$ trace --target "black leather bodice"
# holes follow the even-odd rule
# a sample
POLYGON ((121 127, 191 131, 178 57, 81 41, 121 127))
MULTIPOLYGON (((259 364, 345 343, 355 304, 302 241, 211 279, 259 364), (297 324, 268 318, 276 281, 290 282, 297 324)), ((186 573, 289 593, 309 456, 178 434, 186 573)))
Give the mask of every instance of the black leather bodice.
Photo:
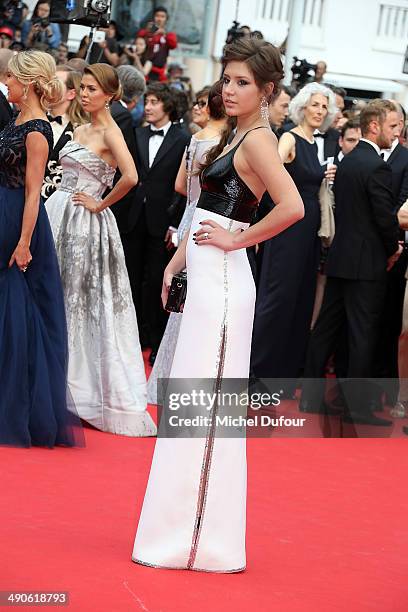
POLYGON ((248 130, 241 140, 226 154, 218 158, 203 170, 200 177, 201 189, 200 197, 197 204, 197 208, 201 208, 221 215, 234 220, 246 223, 250 223, 258 206, 258 201, 256 197, 235 170, 233 160, 235 152, 246 136, 252 130, 248 130))
POLYGON ((25 142, 28 133, 35 131, 42 133, 48 141, 50 151, 53 146, 53 139, 52 130, 48 121, 37 119, 30 120, 20 125, 16 125, 14 118, 4 129, 0 134, 0 186, 14 189, 24 187, 25 183, 26 166, 27 156, 25 142))

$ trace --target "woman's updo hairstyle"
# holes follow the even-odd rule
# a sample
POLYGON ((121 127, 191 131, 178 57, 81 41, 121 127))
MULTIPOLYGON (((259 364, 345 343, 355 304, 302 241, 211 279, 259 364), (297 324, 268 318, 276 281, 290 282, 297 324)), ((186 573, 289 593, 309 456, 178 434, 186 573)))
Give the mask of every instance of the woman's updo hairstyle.
POLYGON ((121 100, 122 90, 118 75, 115 69, 108 64, 100 63, 94 63, 96 64, 89 65, 85 67, 83 73, 84 75, 89 74, 95 79, 105 94, 111 96, 112 101, 121 100))
POLYGON ((228 63, 232 61, 243 62, 247 64, 259 89, 261 89, 268 83, 273 82, 273 92, 268 102, 278 95, 280 90, 280 83, 284 75, 280 52, 277 47, 264 40, 255 38, 242 37, 231 43, 225 46, 222 58, 222 64, 224 71, 228 63))
POLYGON ((210 118, 217 120, 225 118, 226 114, 222 96, 222 81, 218 80, 209 90, 208 95, 208 106, 209 110, 210 118))
POLYGON ((56 63, 52 56, 47 53, 36 50, 29 50, 25 51, 21 51, 13 56, 10 60, 8 65, 8 69, 25 88, 27 92, 29 84, 33 84, 33 88, 39 99, 42 108, 46 111, 57 104, 62 100, 64 91, 63 85, 60 80, 56 77, 56 63))
MULTIPOLYGON (((280 93, 280 83, 284 75, 282 62, 279 50, 273 45, 267 41, 255 38, 242 37, 227 45, 224 48, 222 59, 223 70, 225 70, 229 62, 233 61, 246 63, 252 74, 256 84, 260 90, 269 83, 273 83, 273 91, 268 100, 268 103, 280 93)), ((220 155, 227 144, 232 132, 236 125, 236 121, 235 117, 228 117, 227 125, 223 133, 220 142, 207 153, 205 166, 209 165, 220 155)))

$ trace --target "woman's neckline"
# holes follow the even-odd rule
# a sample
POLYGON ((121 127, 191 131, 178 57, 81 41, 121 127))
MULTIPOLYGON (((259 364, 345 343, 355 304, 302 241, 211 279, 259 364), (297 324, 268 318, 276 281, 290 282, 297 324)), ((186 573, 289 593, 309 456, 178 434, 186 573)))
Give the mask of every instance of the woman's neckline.
POLYGON ((313 141, 309 140, 306 136, 307 135, 303 135, 299 134, 292 129, 292 130, 289 131, 294 134, 308 143, 308 144, 313 145, 315 144, 315 140, 313 137, 313 141))
MULTIPOLYGON (((267 128, 267 126, 256 126, 256 127, 248 129, 244 134, 242 134, 240 138, 236 144, 232 147, 224 154, 219 156, 214 160, 210 163, 208 167, 216 162, 221 159, 227 156, 228 155, 237 148, 242 141, 249 132, 260 128, 267 128)), ((235 134, 234 138, 237 135, 235 134)), ((225 145, 228 146, 230 145, 225 145)))
POLYGON ((17 123, 17 116, 14 120, 14 125, 18 127, 22 126, 30 122, 37 121, 41 121, 45 123, 50 124, 50 123, 47 119, 39 118, 35 118, 29 119, 21 123, 17 123))
POLYGON ((117 168, 112 166, 110 164, 94 151, 87 146, 80 142, 76 140, 72 140, 67 142, 68 145, 70 143, 69 142, 74 143, 85 149, 96 157, 107 166, 111 170, 116 172, 117 168))

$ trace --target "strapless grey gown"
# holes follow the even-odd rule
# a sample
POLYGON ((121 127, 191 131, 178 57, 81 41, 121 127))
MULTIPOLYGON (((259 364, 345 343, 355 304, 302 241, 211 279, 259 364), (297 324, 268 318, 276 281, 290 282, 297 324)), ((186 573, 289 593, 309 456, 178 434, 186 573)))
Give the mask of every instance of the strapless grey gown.
POLYGON ((72 194, 80 190, 99 200, 108 187, 112 186, 115 169, 90 150, 75 141, 69 141, 61 151, 60 157, 63 173, 60 188, 46 201, 46 209, 49 217, 57 251, 63 285, 68 328, 69 352, 68 384, 80 417, 101 430, 131 436, 150 436, 156 434, 156 427, 146 408, 146 379, 136 319, 120 236, 113 213, 109 208, 97 214, 72 203, 72 194))

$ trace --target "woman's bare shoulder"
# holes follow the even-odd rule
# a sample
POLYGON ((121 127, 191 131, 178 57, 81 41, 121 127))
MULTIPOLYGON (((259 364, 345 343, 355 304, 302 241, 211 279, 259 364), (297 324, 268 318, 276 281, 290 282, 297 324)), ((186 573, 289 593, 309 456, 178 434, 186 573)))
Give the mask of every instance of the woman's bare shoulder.
POLYGON ((242 143, 244 146, 244 150, 252 151, 259 147, 263 148, 272 146, 275 150, 277 146, 277 140, 276 136, 271 129, 266 128, 264 129, 254 129, 248 132, 242 143))
POLYGON ((294 144, 296 141, 294 134, 290 131, 283 133, 279 140, 279 142, 286 143, 294 144))

